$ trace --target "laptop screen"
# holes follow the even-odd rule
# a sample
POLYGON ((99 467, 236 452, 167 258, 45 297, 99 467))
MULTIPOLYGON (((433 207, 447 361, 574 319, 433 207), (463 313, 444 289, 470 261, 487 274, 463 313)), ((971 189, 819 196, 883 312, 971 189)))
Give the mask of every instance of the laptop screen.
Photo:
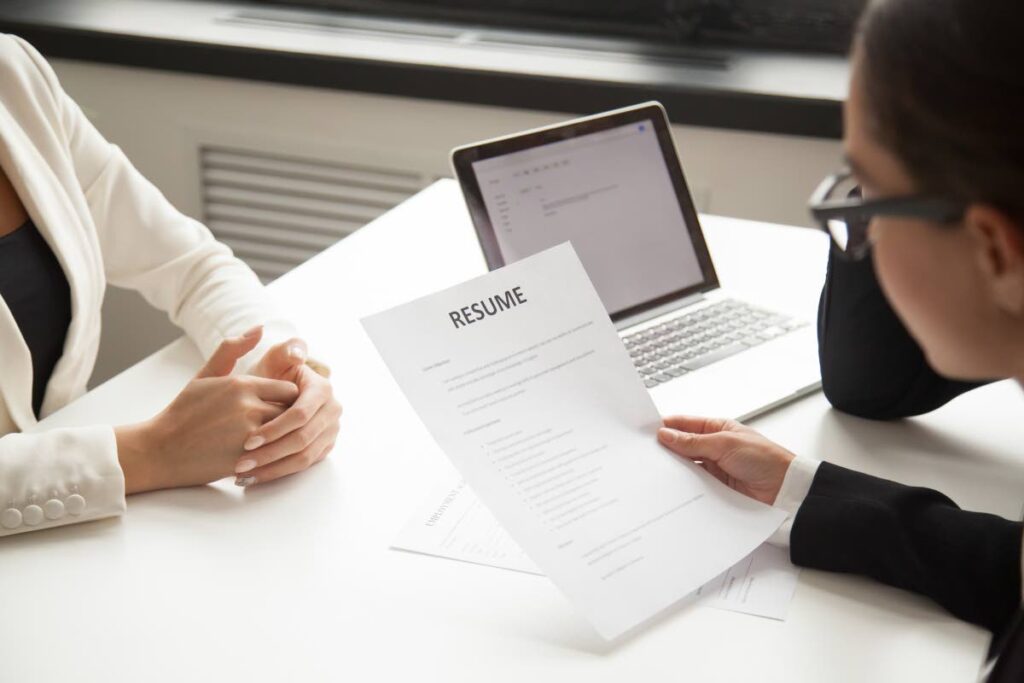
POLYGON ((699 234, 699 226, 688 225, 653 120, 645 119, 471 162, 471 166, 498 248, 506 264, 566 241, 571 241, 610 315, 621 313, 700 285, 705 278, 691 234, 699 234))

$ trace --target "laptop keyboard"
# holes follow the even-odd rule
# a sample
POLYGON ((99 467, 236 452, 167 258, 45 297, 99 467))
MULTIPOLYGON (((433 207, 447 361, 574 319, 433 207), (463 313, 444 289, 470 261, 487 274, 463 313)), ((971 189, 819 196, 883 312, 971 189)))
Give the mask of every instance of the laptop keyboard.
POLYGON ((650 388, 711 364, 804 326, 805 322, 734 300, 725 300, 693 312, 681 314, 658 325, 623 336, 623 341, 646 386, 650 388))

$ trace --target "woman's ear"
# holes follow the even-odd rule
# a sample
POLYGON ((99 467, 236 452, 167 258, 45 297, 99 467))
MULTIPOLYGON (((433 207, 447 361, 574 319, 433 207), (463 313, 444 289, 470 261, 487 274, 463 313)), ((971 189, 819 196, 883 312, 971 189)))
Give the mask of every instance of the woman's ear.
POLYGON ((974 242, 976 258, 983 282, 988 288, 997 308, 1014 317, 1024 319, 1024 226, 999 209, 988 205, 975 204, 968 207, 964 217, 964 225, 974 242))

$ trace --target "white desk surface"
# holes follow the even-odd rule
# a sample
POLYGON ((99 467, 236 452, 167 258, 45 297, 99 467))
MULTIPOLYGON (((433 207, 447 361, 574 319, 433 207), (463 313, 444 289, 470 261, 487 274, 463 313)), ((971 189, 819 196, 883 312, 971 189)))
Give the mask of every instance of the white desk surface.
MULTIPOLYGON (((226 480, 212 486, 132 496, 126 517, 15 536, 0 542, 0 682, 71 681, 78 683, 121 681, 524 681, 896 681, 974 681, 988 641, 984 631, 957 622, 925 600, 860 579, 804 570, 786 622, 685 605, 624 643, 608 648, 545 578, 390 550, 389 545, 447 463, 405 401, 359 325, 360 317, 484 272, 484 264, 456 184, 443 180, 272 285, 317 354, 332 365, 338 394, 346 407, 341 435, 332 457, 309 472, 243 493, 226 480)), ((1019 518, 1024 467, 1017 457, 1022 434, 1018 388, 1004 383, 967 395, 932 415, 900 424, 876 424, 832 412, 820 392, 753 421, 756 427, 793 450, 900 480, 941 488, 964 506, 1019 518)), ((703 221, 722 282, 755 299, 813 317, 825 265, 826 239, 815 232, 707 216, 703 221)), ((201 363, 194 346, 181 339, 92 392, 48 421, 51 426, 125 422, 145 418, 164 406, 201 363)))

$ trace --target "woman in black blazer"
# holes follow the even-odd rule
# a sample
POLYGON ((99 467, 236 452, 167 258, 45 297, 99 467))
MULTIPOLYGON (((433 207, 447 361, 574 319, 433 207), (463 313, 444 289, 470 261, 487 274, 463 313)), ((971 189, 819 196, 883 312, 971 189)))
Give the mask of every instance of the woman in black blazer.
MULTIPOLYGON (((819 315, 820 356, 825 394, 837 408, 869 418, 892 419, 929 411, 992 377, 1012 377, 1024 383, 1024 46, 1020 37, 1024 8, 1018 0, 877 0, 868 6, 854 43, 844 142, 850 170, 825 180, 812 201, 812 211, 834 240, 819 315)), ((796 456, 732 420, 668 417, 658 439, 675 452, 699 462, 727 484, 755 498, 791 511, 789 538, 792 562, 800 566, 860 574, 931 597, 956 616, 993 631, 992 658, 984 675, 988 681, 1024 681, 1024 613, 1021 609, 1022 524, 991 515, 961 510, 947 497, 932 490, 910 487, 796 456)))

